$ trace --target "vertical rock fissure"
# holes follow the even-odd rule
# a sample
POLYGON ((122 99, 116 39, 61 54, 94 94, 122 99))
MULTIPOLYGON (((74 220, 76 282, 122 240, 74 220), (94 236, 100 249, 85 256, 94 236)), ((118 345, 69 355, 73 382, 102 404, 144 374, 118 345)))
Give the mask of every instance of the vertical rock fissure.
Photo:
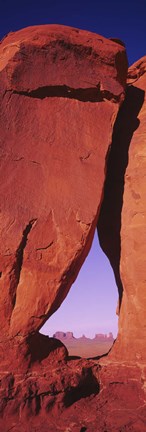
POLYGON ((99 238, 99 240, 101 247, 107 256, 113 269, 119 294, 119 311, 121 306, 123 291, 123 286, 120 273, 121 242, 121 216, 122 212, 125 176, 126 168, 128 164, 128 155, 130 143, 134 132, 139 127, 139 120, 137 117, 144 100, 144 92, 138 88, 131 85, 127 87, 125 100, 120 109, 114 126, 111 148, 108 158, 107 163, 106 178, 104 187, 103 200, 101 206, 97 227, 99 238))
POLYGON ((32 227, 36 221, 36 219, 32 219, 27 225, 23 232, 22 238, 18 248, 17 248, 15 256, 15 261, 12 270, 11 275, 11 279, 10 290, 12 302, 13 309, 14 309, 16 301, 16 290, 19 283, 21 273, 23 262, 24 249, 25 249, 30 231, 31 231, 32 227))

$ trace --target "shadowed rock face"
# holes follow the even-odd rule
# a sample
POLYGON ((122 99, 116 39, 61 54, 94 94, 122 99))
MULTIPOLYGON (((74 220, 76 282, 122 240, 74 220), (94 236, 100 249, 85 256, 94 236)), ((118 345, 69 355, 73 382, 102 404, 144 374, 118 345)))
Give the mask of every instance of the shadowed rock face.
POLYGON ((97 226, 101 246, 108 257, 114 270, 116 282, 119 290, 120 306, 119 333, 118 337, 111 354, 113 357, 131 360, 130 359, 142 361, 146 359, 146 327, 145 300, 146 256, 145 225, 146 221, 145 206, 146 191, 145 186, 145 151, 146 133, 145 114, 146 108, 145 100, 146 78, 146 58, 144 57, 130 68, 128 74, 128 82, 125 101, 120 109, 114 128, 111 150, 108 160, 107 167, 107 173, 104 191, 104 197, 101 208, 97 226))
POLYGON ((129 346, 129 357, 138 361, 146 361, 146 292, 145 288, 146 280, 146 210, 145 206, 146 200, 146 100, 145 96, 146 88, 146 56, 129 68, 128 79, 129 91, 132 85, 135 97, 132 103, 139 107, 137 126, 134 131, 129 149, 129 159, 125 175, 125 182, 123 200, 122 216, 121 235, 121 260, 120 267, 124 290, 119 325, 119 338, 116 350, 123 352, 123 356, 127 356, 127 343, 129 346), (133 74, 137 69, 137 77, 132 84, 133 74))
POLYGON ((0 186, 1 202, 1 307, 0 311, 1 321, 1 333, 7 337, 26 338, 39 330, 48 317, 57 309, 66 296, 71 285, 75 279, 91 245, 99 211, 104 183, 106 154, 111 143, 113 127, 119 106, 123 100, 127 65, 125 47, 98 35, 61 26, 46 26, 32 27, 8 35, 2 42, 0 48, 1 120, 1 182, 0 186))
POLYGON ((144 349, 145 325, 144 308, 145 304, 144 283, 145 274, 144 211, 145 198, 144 179, 145 105, 144 99, 145 81, 145 57, 130 69, 127 95, 113 130, 119 107, 123 101, 127 69, 125 49, 121 43, 107 40, 95 34, 65 27, 52 25, 28 28, 8 35, 0 44, 0 149, 1 153, 0 180, 1 213, 0 218, 1 241, 0 246, 1 259, 0 278, 0 341, 1 345, 0 356, 1 365, 0 374, 0 427, 2 431, 43 432, 69 431, 74 432, 120 432, 144 432, 146 419, 145 412, 145 378, 146 374, 144 349), (67 357, 67 351, 63 344, 55 339, 40 335, 38 331, 45 321, 59 306, 65 297, 89 250, 97 222, 101 245, 109 258, 115 273, 120 300, 119 336, 109 356, 99 360, 72 359, 67 357))

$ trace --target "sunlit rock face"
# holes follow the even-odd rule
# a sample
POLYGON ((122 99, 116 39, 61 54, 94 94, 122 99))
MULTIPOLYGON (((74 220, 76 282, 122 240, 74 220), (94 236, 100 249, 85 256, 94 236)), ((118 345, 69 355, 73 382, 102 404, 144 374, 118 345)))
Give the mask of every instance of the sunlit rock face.
POLYGON ((127 68, 125 49, 118 40, 108 40, 95 34, 62 26, 49 25, 32 27, 10 34, 0 43, 0 143, 1 155, 0 178, 1 216, 0 222, 1 236, 0 251, 1 255, 0 282, 0 340, 1 344, 0 357, 0 429, 4 432, 11 430, 25 432, 86 432, 104 431, 113 432, 145 432, 145 380, 146 370, 144 360, 145 299, 144 294, 145 251, 144 234, 144 171, 145 107, 144 100, 145 78, 145 59, 130 69, 126 99, 116 120, 118 111, 124 99, 127 68), (119 291, 120 305, 119 335, 109 357, 90 359, 69 358, 66 347, 59 340, 41 335, 38 331, 45 321, 61 304, 77 274, 90 248, 99 214, 98 230, 101 244, 108 256, 113 267, 119 291))
POLYGON ((62 26, 47 25, 27 28, 8 35, 1 43, 0 54, 1 118, 0 122, 1 150, 1 181, 0 185, 1 205, 1 288, 0 292, 1 300, 1 333, 4 337, 17 338, 27 337, 39 330, 48 317, 57 309, 65 297, 81 266, 89 250, 92 241, 100 206, 105 176, 106 155, 112 140, 113 127, 119 107, 124 98, 124 94, 127 66, 125 48, 117 43, 92 33, 62 26))
POLYGON ((145 312, 146 304, 146 294, 145 290, 146 272, 146 240, 145 236, 146 214, 145 210, 146 194, 146 189, 145 185, 146 177, 146 153, 145 149, 146 143, 146 123, 145 119, 146 113, 145 93, 146 87, 146 57, 143 58, 130 67, 128 74, 128 80, 125 100, 119 112, 114 129, 111 150, 107 165, 107 174, 104 191, 104 197, 98 222, 98 229, 101 246, 109 258, 115 273, 116 282, 119 289, 120 305, 119 330, 118 337, 110 356, 117 359, 123 360, 146 361, 146 316, 145 312))

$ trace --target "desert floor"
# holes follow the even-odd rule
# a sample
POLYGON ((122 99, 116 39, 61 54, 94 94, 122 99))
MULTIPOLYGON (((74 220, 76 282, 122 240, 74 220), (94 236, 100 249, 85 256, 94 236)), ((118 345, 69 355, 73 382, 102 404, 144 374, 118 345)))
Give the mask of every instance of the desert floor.
POLYGON ((82 340, 75 339, 73 340, 67 340, 64 342, 63 340, 64 345, 67 347, 70 356, 78 356, 86 358, 92 357, 96 357, 101 355, 107 353, 111 347, 113 343, 111 342, 99 342, 94 340, 86 339, 86 341, 82 340))

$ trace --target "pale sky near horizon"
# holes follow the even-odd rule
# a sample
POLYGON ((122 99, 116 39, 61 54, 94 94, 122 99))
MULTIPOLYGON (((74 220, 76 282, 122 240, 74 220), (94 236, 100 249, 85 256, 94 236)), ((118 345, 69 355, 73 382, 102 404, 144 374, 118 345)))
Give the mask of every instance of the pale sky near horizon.
MULTIPOLYGON (((85 0, 36 0, 21 0, 7 0, 1 1, 0 20, 0 39, 4 37, 8 32, 17 30, 27 26, 53 23, 66 25, 86 30, 92 31, 108 38, 120 38, 126 45, 129 62, 130 65, 146 54, 146 48, 145 44, 146 38, 146 0, 132 1, 134 0, 123 0, 118 2, 117 0, 90 0, 90 2, 85 0)), ((91 250, 83 266, 75 283, 72 287, 66 299, 58 311, 50 318, 43 331, 50 335, 58 330, 67 331, 72 330, 77 338, 84 333, 88 336, 94 337, 95 333, 101 332, 106 333, 112 331, 116 337, 117 319, 115 312, 117 301, 117 290, 114 279, 113 272, 107 259, 101 250, 95 236, 91 250)))

